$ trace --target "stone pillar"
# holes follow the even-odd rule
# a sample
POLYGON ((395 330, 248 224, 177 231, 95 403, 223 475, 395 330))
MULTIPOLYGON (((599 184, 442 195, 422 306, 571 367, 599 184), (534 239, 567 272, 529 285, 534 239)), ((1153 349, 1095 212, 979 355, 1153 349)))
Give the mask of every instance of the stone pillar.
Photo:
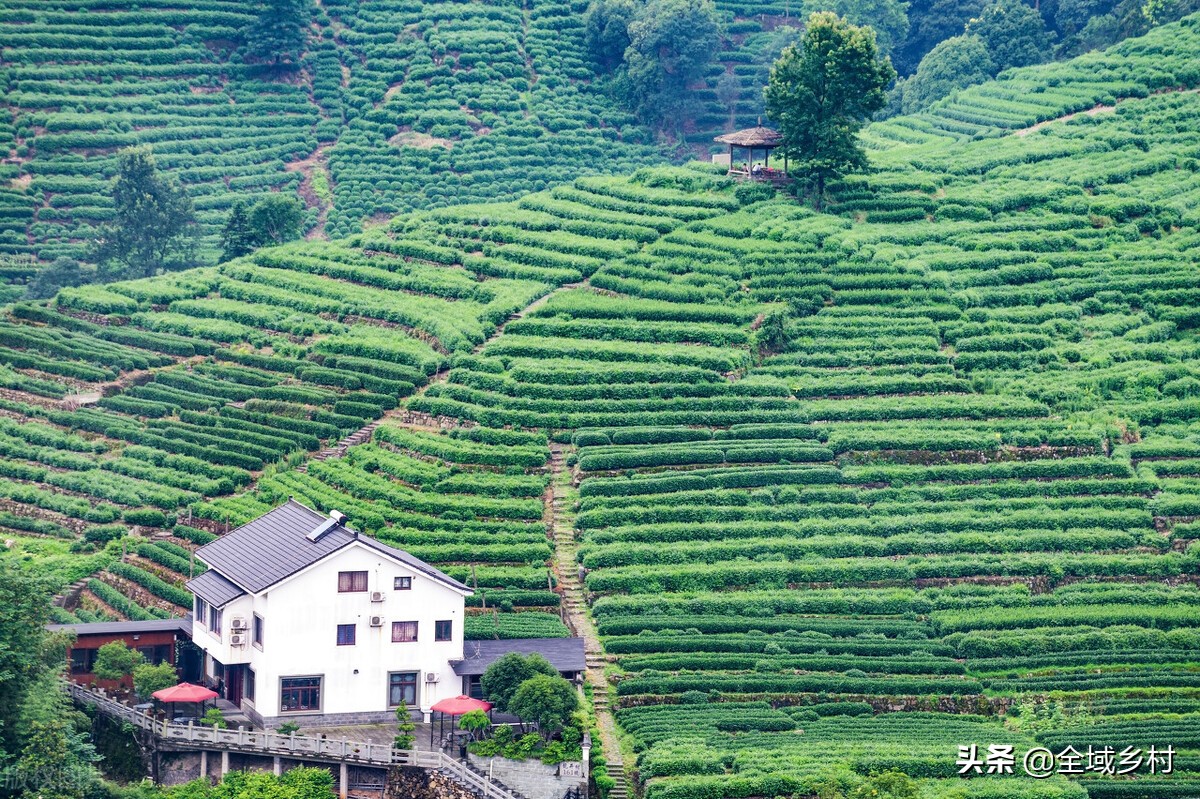
POLYGON ((282 764, 280 755, 273 758, 273 772, 276 777, 281 776, 282 772, 282 764))
POLYGON ((340 765, 340 769, 339 776, 340 780, 339 789, 339 795, 340 799, 347 799, 348 795, 348 768, 347 763, 343 761, 340 765))
POLYGON ((590 765, 590 751, 592 743, 590 732, 585 731, 581 743, 583 778, 583 785, 588 785, 590 765))
POLYGON ((207 778, 207 750, 201 750, 200 755, 199 778, 203 779, 207 778))
POLYGON ((221 753, 220 777, 223 779, 229 770, 229 751, 224 749, 221 753))

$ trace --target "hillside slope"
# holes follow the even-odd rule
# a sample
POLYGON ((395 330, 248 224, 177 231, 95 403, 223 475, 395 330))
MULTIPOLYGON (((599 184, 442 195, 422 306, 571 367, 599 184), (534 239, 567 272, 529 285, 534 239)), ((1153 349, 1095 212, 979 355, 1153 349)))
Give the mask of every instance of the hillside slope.
POLYGON ((549 0, 518 6, 436 2, 327 3, 320 9, 303 69, 288 80, 273 80, 235 57, 242 30, 252 18, 244 4, 213 0, 190 4, 81 1, 48 7, 40 0, 17 0, 0 11, 0 102, 13 113, 0 128, 5 192, 0 198, 0 253, 80 257, 93 230, 112 216, 106 188, 114 170, 117 147, 152 144, 160 167, 178 176, 195 201, 203 233, 200 260, 211 262, 228 209, 237 198, 252 200, 267 190, 300 191, 311 207, 313 221, 328 219, 328 234, 344 236, 375 215, 458 202, 512 198, 582 174, 624 171, 658 157, 644 129, 591 86, 578 19, 585 4, 549 0))
POLYGON ((1124 92, 1120 86, 1173 86, 1157 48, 1192 37, 1191 20, 1126 45, 1108 84, 1116 109, 1017 131, 1080 108, 1059 103, 970 138, 878 151, 876 172, 843 182, 824 214, 732 184, 705 166, 641 169, 628 179, 589 177, 506 204, 459 206, 403 215, 363 236, 270 249, 211 270, 61 293, 53 302, 14 305, 0 330, 6 394, 0 405, 1 522, 11 553, 69 583, 95 573, 66 617, 181 611, 187 549, 291 495, 321 509, 340 508, 360 526, 478 583, 495 615, 476 614, 474 635, 564 632, 552 612, 561 601, 548 548, 577 545, 592 613, 607 655, 597 700, 614 708, 630 751, 612 752, 651 799, 809 795, 832 782, 849 791, 872 772, 895 767, 917 778, 921 797, 1200 797, 1200 481, 1196 163, 1200 99, 1195 92, 1124 92), (1057 752, 1174 746, 1174 774, 1140 763, 1131 776, 1094 769, 1044 780, 1021 777, 1020 755, 1037 744, 1057 752), (1014 745, 1017 773, 958 779, 958 746, 1014 745), (571 479, 548 493, 549 439, 564 449, 571 479), (574 541, 548 538, 566 489, 574 541))

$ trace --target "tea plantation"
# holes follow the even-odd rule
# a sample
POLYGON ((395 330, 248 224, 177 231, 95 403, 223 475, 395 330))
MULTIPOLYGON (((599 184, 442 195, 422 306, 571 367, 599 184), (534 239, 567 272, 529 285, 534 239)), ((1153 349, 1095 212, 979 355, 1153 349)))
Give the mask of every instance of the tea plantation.
MULTIPOLYGON (((338 241, 297 243, 172 276, 64 291, 51 301, 10 305, 0 326, 0 521, 9 556, 54 576, 64 590, 64 620, 181 613, 192 549, 291 496, 408 550, 476 587, 468 633, 480 638, 596 632, 603 661, 590 670, 594 700, 619 726, 605 753, 648 799, 816 796, 894 768, 916 779, 919 796, 1034 799, 1200 797, 1200 324, 1197 25, 1193 16, 1102 54, 1007 74, 918 114, 869 127, 874 171, 839 184, 822 213, 701 166, 639 168, 626 178, 587 176, 504 203, 430 207, 338 241), (960 777, 961 747, 1013 746, 1016 768, 960 777), (1171 774, 1156 760, 1123 770, 1102 752, 1173 748, 1171 774), (1041 746, 1060 757, 1048 779, 1025 776, 1020 755, 1041 746), (583 567, 586 625, 577 625, 575 567, 583 567)), ((376 109, 401 113, 403 91, 376 109)), ((403 186, 388 202, 416 204, 403 186)))

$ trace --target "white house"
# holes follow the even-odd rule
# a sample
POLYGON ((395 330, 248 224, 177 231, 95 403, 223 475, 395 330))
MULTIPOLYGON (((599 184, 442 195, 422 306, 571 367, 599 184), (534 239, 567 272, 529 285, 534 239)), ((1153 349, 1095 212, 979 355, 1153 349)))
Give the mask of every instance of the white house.
POLYGON ((195 555, 210 569, 186 584, 195 596, 192 639, 205 653, 205 673, 223 695, 256 722, 270 728, 290 719, 303 726, 336 725, 391 720, 401 700, 427 715, 435 701, 459 694, 462 683, 453 666, 463 660, 464 601, 471 589, 404 551, 383 544, 344 525, 345 517, 335 511, 327 517, 291 499, 261 517, 200 548, 195 555))

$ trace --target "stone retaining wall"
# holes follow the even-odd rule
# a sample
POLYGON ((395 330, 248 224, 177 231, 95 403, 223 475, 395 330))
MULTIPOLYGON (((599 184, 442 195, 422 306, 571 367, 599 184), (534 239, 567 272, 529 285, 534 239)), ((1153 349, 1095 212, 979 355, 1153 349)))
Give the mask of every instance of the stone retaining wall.
POLYGON ((484 774, 489 774, 501 783, 531 799, 561 799, 570 788, 579 788, 586 795, 587 786, 582 774, 582 764, 577 761, 553 765, 547 765, 537 760, 513 760, 502 757, 489 758, 468 754, 470 764, 484 774), (580 776, 561 776, 560 772, 577 771, 580 776))

